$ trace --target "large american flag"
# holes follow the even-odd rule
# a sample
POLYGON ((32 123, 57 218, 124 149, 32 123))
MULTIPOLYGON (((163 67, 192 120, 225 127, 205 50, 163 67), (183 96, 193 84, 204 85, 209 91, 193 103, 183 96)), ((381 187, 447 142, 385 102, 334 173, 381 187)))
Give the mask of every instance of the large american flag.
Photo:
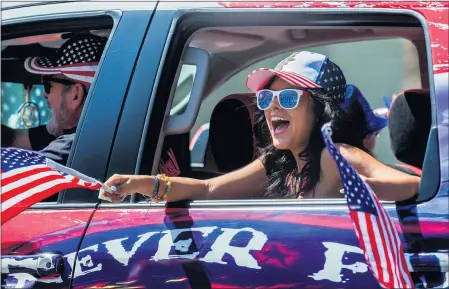
POLYGON ((1 148, 1 225, 33 205, 54 194, 62 190, 70 188, 86 188, 92 190, 97 190, 102 188, 103 184, 76 171, 56 163, 48 159, 44 156, 36 152, 14 148, 1 148))
POLYGON ((337 164, 342 181, 345 195, 349 209, 349 213, 355 229, 356 234, 368 265, 373 274, 383 288, 414 288, 414 284, 407 267, 402 244, 395 226, 388 214, 372 190, 340 153, 336 148, 331 138, 332 131, 330 124, 325 124, 322 128, 322 133, 325 144, 327 148, 337 164))

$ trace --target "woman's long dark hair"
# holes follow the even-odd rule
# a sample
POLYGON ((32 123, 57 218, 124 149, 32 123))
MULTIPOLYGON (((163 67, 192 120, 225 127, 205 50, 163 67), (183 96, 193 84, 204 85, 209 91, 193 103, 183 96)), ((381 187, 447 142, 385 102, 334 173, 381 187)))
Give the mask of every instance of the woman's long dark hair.
MULTIPOLYGON (((352 100, 344 111, 340 106, 340 104, 335 102, 332 97, 320 90, 309 90, 314 103, 313 109, 316 120, 310 136, 308 144, 303 151, 299 154, 299 158, 306 163, 298 175, 296 161, 290 150, 279 150, 274 147, 268 127, 264 112, 255 108, 255 130, 256 144, 262 157, 268 178, 266 197, 270 198, 291 197, 291 192, 288 188, 290 184, 289 180, 299 181, 299 192, 308 192, 315 187, 320 177, 320 164, 321 154, 325 146, 321 133, 321 128, 326 122, 331 122, 332 132, 332 138, 335 143, 344 143, 361 149, 368 153, 370 153, 363 144, 363 139, 366 137, 367 125, 362 108, 357 101, 352 100)), ((267 84, 267 88, 271 85, 272 81, 267 84)), ((298 193, 295 191, 296 197, 298 197, 298 193)))

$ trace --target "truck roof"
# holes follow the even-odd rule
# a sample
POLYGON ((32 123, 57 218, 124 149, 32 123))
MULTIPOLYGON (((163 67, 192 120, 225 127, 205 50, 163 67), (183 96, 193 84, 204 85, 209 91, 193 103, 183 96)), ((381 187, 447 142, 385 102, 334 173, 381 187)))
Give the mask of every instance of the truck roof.
POLYGON ((6 10, 23 7, 40 6, 44 5, 61 3, 68 2, 75 2, 73 1, 9 1, 5 2, 1 2, 1 10, 6 10))

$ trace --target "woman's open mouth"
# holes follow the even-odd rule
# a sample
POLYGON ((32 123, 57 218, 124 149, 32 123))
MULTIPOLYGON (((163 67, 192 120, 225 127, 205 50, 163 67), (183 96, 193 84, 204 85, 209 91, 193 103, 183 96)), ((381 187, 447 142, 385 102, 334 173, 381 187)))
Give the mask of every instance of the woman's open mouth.
POLYGON ((290 122, 286 119, 279 117, 272 117, 271 120, 273 130, 273 134, 275 135, 279 135, 283 133, 288 129, 290 122))

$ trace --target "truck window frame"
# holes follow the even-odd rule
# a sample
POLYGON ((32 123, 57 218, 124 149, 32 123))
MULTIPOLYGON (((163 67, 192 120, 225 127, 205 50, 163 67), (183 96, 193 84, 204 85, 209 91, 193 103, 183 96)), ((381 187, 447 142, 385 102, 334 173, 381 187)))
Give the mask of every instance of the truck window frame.
MULTIPOLYGON (((420 27, 423 31, 426 44, 426 59, 431 60, 430 38, 425 17, 414 11, 397 9, 373 9, 368 11, 364 9, 293 9, 232 9, 232 11, 225 9, 206 8, 198 10, 184 9, 173 11, 172 35, 170 35, 166 45, 166 59, 161 59, 158 74, 159 82, 154 86, 152 105, 148 110, 147 121, 147 131, 143 131, 138 160, 152 161, 152 174, 155 174, 160 160, 160 153, 164 137, 163 128, 164 119, 167 115, 167 107, 170 109, 174 94, 172 89, 179 61, 186 45, 194 33, 200 29, 204 28, 228 26, 229 20, 235 26, 249 26, 254 25, 257 16, 257 26, 307 26, 334 26, 351 27, 360 25, 373 26, 407 26, 420 27), (318 18, 315 22, 311 21, 311 15, 318 18), (169 65, 163 62, 167 59, 171 59, 169 65), (303 19, 304 25, 300 24, 298 19, 303 19), (265 13, 265 17, 260 18, 260 13, 265 13), (151 130, 151 139, 147 137, 151 130), (308 20, 303 18, 303 16, 309 16, 308 20), (279 17, 279 13, 283 13, 283 17, 279 17)), ((319 206, 323 205, 346 206, 346 201, 342 199, 284 200, 259 200, 243 199, 241 200, 220 200, 194 201, 189 204, 185 202, 151 204, 155 207, 174 206, 208 207, 235 206, 263 206, 284 205, 319 206)), ((433 187, 432 191, 420 190, 418 202, 428 200, 434 197, 438 191, 440 183, 439 174, 434 174, 429 180, 433 187)), ((433 72, 431 61, 427 61, 428 78, 432 104, 436 104, 433 80, 433 72)), ((134 194, 130 200, 132 206, 148 206, 145 202, 134 194)), ((435 151, 439 163, 438 150, 428 150, 427 154, 432 154, 433 158, 432 162, 435 162, 435 151)), ((436 111, 432 105, 432 125, 436 126, 436 111)), ((149 173, 140 171, 141 163, 137 162, 134 173, 149 173)), ((127 205, 125 202, 120 204, 105 204, 106 207, 121 205, 127 205)), ((156 14, 171 12, 166 10, 162 11, 156 10, 156 14)), ((438 141, 436 137, 432 139, 437 142, 433 145, 438 149, 438 141)), ((394 202, 383 202, 387 205, 394 205, 394 202)), ((428 142, 433 142, 430 136, 428 142)), ((425 158, 428 163, 431 158, 425 158)), ((439 173, 439 166, 436 167, 439 173)))

